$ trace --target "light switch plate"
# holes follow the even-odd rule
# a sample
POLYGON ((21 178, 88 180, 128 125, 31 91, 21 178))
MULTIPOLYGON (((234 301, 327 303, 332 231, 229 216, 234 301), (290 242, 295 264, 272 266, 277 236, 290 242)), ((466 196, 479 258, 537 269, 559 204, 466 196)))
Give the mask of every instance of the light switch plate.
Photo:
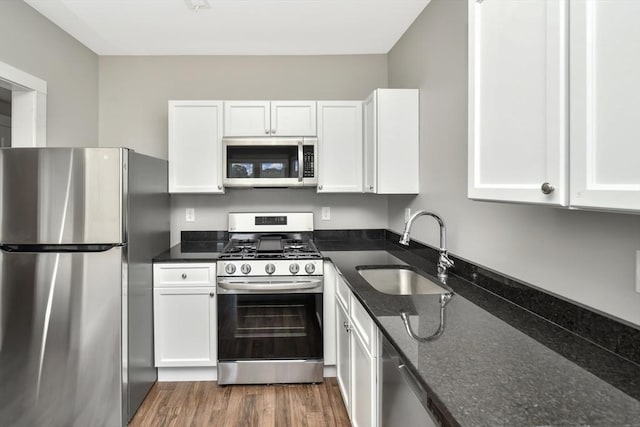
POLYGON ((193 208, 186 208, 185 213, 185 221, 188 222, 195 222, 195 209, 193 208))
POLYGON ((324 220, 330 220, 331 218, 331 216, 330 207, 322 207, 321 219, 324 220))

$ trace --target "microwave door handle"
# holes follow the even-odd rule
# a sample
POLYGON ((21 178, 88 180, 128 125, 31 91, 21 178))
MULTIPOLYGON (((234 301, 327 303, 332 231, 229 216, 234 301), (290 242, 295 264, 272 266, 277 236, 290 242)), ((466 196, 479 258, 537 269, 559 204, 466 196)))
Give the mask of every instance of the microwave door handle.
POLYGON ((299 140, 301 141, 298 141, 298 182, 303 182, 304 164, 303 140, 299 140))

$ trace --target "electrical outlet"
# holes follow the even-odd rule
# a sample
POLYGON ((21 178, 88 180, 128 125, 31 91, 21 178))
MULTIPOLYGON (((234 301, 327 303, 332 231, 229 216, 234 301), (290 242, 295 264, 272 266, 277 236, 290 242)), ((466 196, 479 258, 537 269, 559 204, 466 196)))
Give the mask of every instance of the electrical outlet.
POLYGON ((193 208, 186 208, 185 213, 185 221, 188 222, 195 222, 195 209, 193 208))
POLYGON ((405 222, 406 222, 410 219, 411 215, 411 208, 405 208, 404 217, 405 222))
POLYGON ((330 207, 322 207, 321 219, 324 220, 330 220, 331 218, 331 214, 330 207))
POLYGON ((640 250, 639 250, 637 251, 636 252, 636 292, 640 293, 640 250))

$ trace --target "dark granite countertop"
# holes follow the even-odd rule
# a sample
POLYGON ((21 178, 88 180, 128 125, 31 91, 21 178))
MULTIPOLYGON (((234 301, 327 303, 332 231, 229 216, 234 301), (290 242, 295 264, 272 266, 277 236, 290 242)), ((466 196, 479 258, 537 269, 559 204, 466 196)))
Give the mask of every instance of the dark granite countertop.
POLYGON ((183 242, 175 245, 169 249, 155 257, 153 260, 154 263, 193 262, 215 262, 221 250, 227 242, 226 240, 220 240, 218 241, 190 242, 183 242))
POLYGON ((437 329, 439 322, 439 297, 434 295, 398 296, 383 294, 371 287, 354 268, 359 265, 409 264, 435 277, 435 264, 387 241, 384 248, 364 242, 348 246, 343 242, 318 242, 319 250, 335 264, 356 296, 372 316, 385 336, 396 348, 451 425, 480 426, 640 426, 640 404, 639 397, 640 367, 578 336, 454 275, 450 275, 447 284, 456 293, 446 307, 446 327, 442 336, 433 342, 419 343, 408 336, 399 313, 407 312, 415 332, 422 336, 430 335, 437 329))
MULTIPOLYGON (((330 233, 315 239, 318 249, 335 264, 354 293, 421 383, 451 426, 640 426, 640 365, 620 356, 485 289, 452 273, 446 283, 455 293, 446 308, 446 327, 442 336, 435 341, 421 344, 410 338, 398 313, 407 312, 415 332, 424 337, 437 329, 439 318, 439 297, 434 295, 396 296, 379 293, 360 276, 355 267, 361 265, 408 264, 435 278, 436 269, 432 257, 427 253, 412 251, 377 236, 355 235, 333 240, 330 233)), ((214 262, 227 240, 201 242, 186 242, 176 245, 155 258, 153 262, 214 262)))

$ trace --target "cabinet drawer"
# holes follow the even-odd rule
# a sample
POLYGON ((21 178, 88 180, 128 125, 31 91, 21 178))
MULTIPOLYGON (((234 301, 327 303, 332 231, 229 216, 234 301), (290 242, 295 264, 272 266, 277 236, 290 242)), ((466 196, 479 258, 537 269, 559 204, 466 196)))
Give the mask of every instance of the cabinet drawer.
POLYGON ((156 264, 154 267, 154 287, 179 286, 215 286, 215 264, 190 264, 186 265, 182 264, 178 265, 160 265, 156 264))
POLYGON ((350 297, 350 314, 353 330, 358 334, 371 356, 376 357, 377 353, 377 328, 371 317, 358 300, 351 294, 350 297))
POLYGON ((338 273, 337 279, 336 290, 336 298, 340 301, 347 312, 349 311, 349 300, 351 292, 348 286, 338 273))

